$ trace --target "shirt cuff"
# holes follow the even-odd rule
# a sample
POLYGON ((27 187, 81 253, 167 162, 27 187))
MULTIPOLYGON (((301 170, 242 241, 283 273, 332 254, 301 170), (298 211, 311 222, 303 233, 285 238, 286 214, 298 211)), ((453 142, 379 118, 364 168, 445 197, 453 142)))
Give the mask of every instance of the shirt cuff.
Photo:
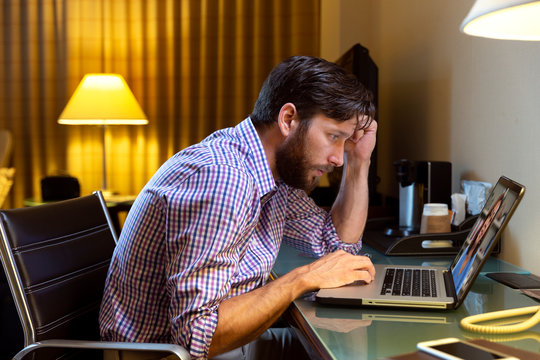
POLYGON ((207 359, 211 342, 217 326, 218 318, 217 308, 216 311, 213 311, 190 322, 189 321, 189 326, 191 334, 191 341, 188 349, 192 357, 196 359, 207 359))
POLYGON ((326 225, 323 233, 325 234, 325 241, 327 245, 328 252, 333 252, 339 250, 343 250, 347 252, 352 254, 357 255, 361 253, 362 243, 362 239, 355 243, 346 243, 340 240, 330 215, 329 213, 326 221, 326 225))

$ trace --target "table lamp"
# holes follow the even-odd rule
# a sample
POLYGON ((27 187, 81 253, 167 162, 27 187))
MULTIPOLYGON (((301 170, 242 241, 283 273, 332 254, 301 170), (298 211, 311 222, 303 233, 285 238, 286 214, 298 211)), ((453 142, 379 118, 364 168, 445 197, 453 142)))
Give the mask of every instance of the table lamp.
POLYGON ((68 102, 58 119, 58 123, 69 125, 97 125, 102 126, 103 130, 102 153, 102 189, 105 195, 110 192, 107 185, 106 146, 105 134, 107 125, 144 125, 148 123, 147 118, 129 87, 122 76, 118 74, 104 73, 97 74, 87 74, 83 78, 68 102))
POLYGON ((460 30, 465 33, 470 35, 490 38, 512 40, 540 40, 540 1, 522 0, 477 0, 461 25, 460 30))

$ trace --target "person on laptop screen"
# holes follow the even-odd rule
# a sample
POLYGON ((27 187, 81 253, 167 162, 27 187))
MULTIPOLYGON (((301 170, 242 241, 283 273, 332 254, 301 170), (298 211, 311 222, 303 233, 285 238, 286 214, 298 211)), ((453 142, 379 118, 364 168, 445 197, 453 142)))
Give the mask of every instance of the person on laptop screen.
POLYGON ((181 151, 165 162, 139 194, 126 220, 110 265, 100 315, 101 338, 108 341, 169 342, 185 346, 194 358, 241 359, 307 358, 287 328, 269 329, 294 299, 306 292, 325 287, 335 287, 362 280, 370 284, 375 274, 370 258, 358 255, 367 214, 368 200, 367 180, 371 154, 375 144, 377 127, 371 93, 354 78, 335 64, 313 57, 297 56, 285 60, 272 71, 263 85, 251 115, 235 127, 217 131, 201 142, 181 151), (293 246, 322 258, 309 265, 298 268, 271 282, 268 278, 278 253, 282 239, 293 246), (342 165, 344 180, 337 198, 329 213, 316 206, 306 193, 313 189, 322 175, 342 165))
MULTIPOLYGON (((461 289, 463 285, 469 281, 470 276, 469 271, 474 261, 481 261, 480 257, 485 256, 485 251, 490 247, 495 235, 496 231, 490 230, 495 220, 501 221, 509 209, 505 209, 504 201, 508 192, 508 188, 504 193, 499 194, 497 200, 488 208, 487 215, 484 211, 480 215, 483 219, 475 224, 475 226, 472 230, 469 243, 466 249, 459 254, 459 258, 454 269, 458 271, 453 271, 454 283, 457 290, 461 289)), ((493 193, 487 201, 489 205, 497 194, 493 193)))

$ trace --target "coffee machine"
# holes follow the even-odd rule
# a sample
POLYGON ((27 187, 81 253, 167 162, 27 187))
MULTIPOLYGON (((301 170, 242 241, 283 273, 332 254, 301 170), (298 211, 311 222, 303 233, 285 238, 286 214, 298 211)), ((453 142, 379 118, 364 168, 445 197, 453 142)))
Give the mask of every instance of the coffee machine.
POLYGON ((399 237, 408 236, 419 233, 421 218, 424 204, 429 203, 445 203, 451 206, 451 163, 440 161, 413 161, 405 159, 401 159, 393 163, 396 171, 396 176, 399 186, 399 226, 387 229, 385 234, 389 236, 399 237))

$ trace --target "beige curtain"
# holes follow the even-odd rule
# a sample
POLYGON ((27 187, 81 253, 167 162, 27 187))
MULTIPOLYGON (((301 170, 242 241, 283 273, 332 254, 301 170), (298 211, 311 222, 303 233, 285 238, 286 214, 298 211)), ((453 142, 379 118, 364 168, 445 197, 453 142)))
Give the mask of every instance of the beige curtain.
POLYGON ((40 178, 64 171, 80 180, 82 195, 101 188, 102 162, 102 133, 99 127, 58 125, 56 120, 83 75, 92 72, 115 72, 123 75, 149 118, 149 126, 109 126, 106 131, 108 184, 111 189, 123 194, 136 194, 165 160, 179 150, 202 139, 216 129, 237 124, 249 114, 265 77, 274 66, 286 57, 297 54, 319 55, 319 0, 3 0, 0 10, 0 126, 13 132, 13 151, 12 166, 17 169, 10 201, 13 207, 22 206, 24 198, 40 198, 40 178))

